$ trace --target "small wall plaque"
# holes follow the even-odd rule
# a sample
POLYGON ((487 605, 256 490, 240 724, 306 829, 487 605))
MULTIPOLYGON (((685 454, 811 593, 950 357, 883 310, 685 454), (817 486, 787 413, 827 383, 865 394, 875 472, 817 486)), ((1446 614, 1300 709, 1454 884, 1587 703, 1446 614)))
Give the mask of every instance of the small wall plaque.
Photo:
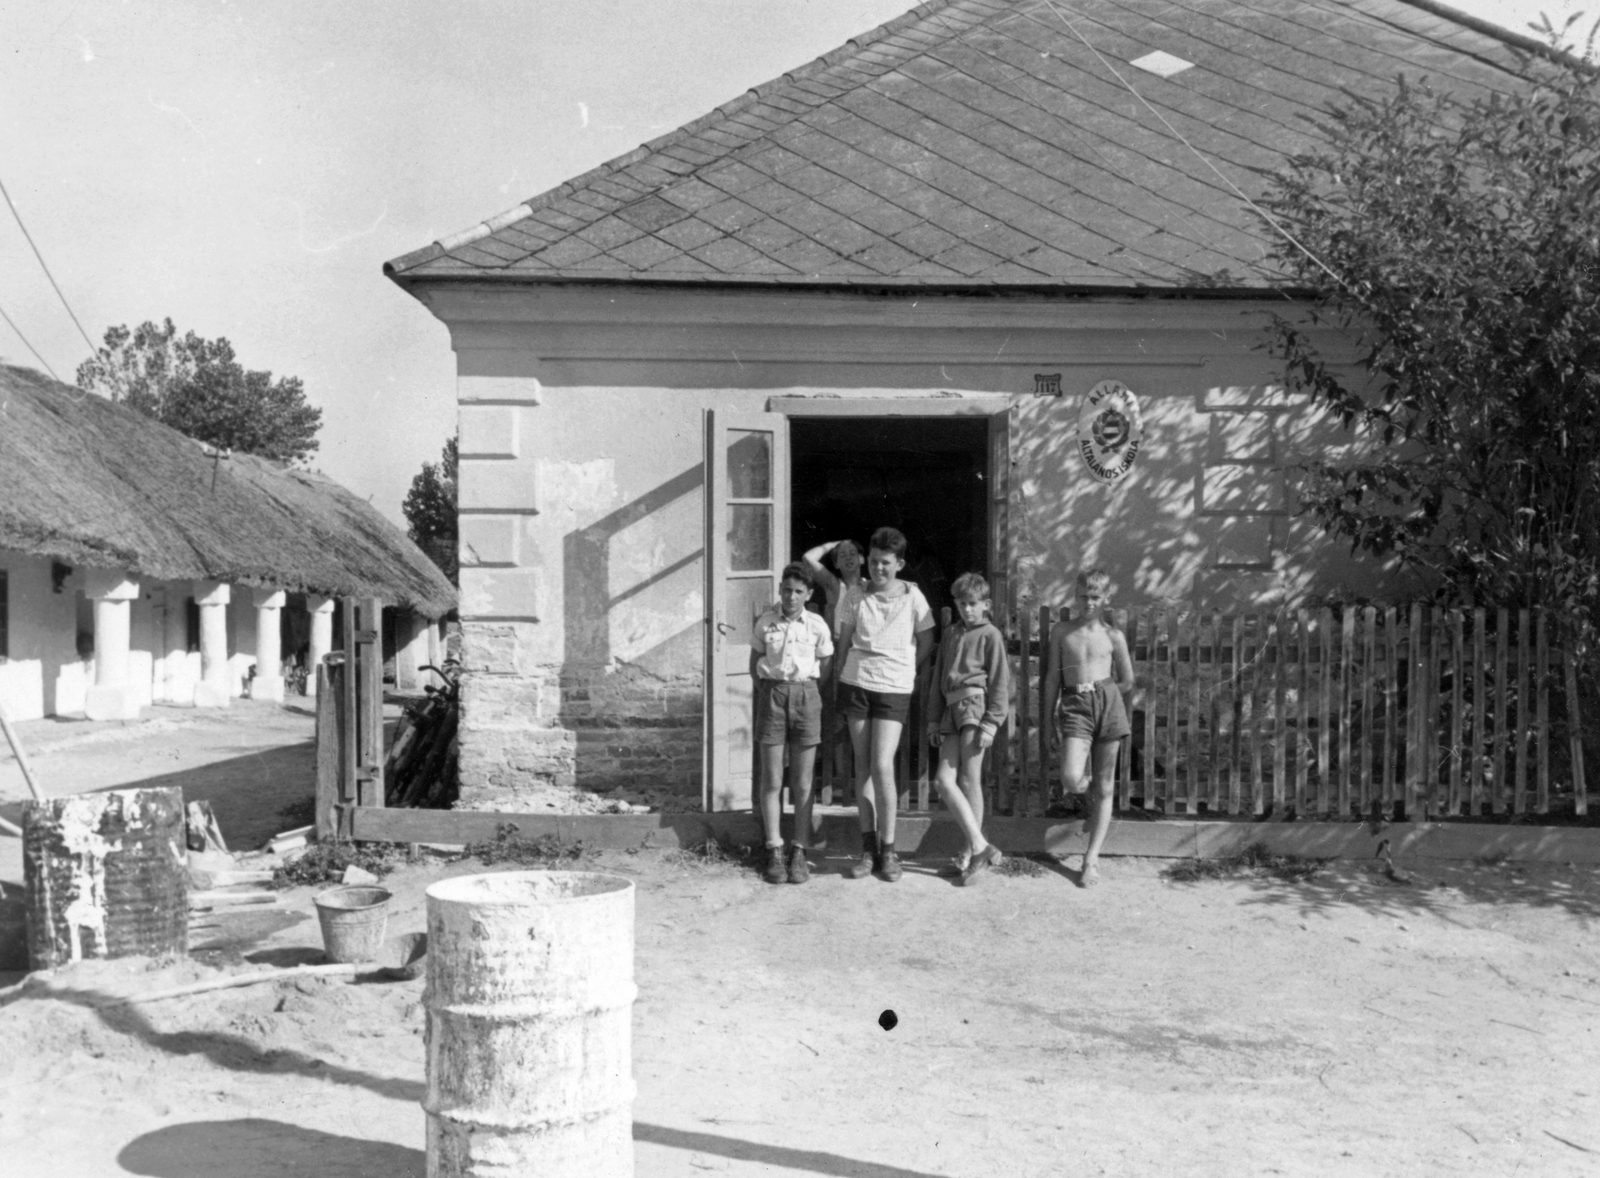
POLYGON ((1090 472, 1098 479, 1108 483, 1117 481, 1127 474, 1142 444, 1144 423, 1137 399, 1131 390, 1118 381, 1102 381, 1089 391, 1080 410, 1078 430, 1078 448, 1090 472))
POLYGON ((1035 381, 1034 395, 1059 397, 1062 395, 1061 380, 1062 373, 1057 372, 1052 374, 1036 373, 1034 377, 1035 381))

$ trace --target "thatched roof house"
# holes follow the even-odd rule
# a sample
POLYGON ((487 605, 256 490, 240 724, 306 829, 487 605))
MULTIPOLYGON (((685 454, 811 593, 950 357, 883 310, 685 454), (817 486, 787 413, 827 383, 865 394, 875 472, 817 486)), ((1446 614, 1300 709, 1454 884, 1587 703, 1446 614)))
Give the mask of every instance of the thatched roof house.
POLYGON ((119 568, 154 580, 198 579, 332 596, 375 597, 433 618, 455 608, 455 590, 434 564, 404 533, 372 507, 332 480, 246 455, 210 456, 199 443, 142 414, 50 379, 28 369, 0 364, 0 547, 91 568, 119 568))

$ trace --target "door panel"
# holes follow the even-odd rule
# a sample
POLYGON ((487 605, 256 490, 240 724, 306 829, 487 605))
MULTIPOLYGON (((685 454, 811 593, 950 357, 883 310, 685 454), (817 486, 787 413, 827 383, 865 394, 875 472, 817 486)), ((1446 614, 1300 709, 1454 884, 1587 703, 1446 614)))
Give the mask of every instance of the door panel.
POLYGON ((1010 572, 1012 549, 1009 533, 1009 503, 1011 456, 1010 434, 1011 412, 1007 411, 989 416, 989 460, 988 464, 989 512, 988 528, 989 546, 988 570, 991 584, 992 616, 1001 629, 1008 632, 1011 611, 1010 572))
POLYGON ((754 619, 776 600, 778 576, 789 557, 789 495, 788 421, 782 414, 741 413, 707 410, 705 440, 705 555, 707 616, 705 665, 704 802, 709 810, 744 809, 752 806, 756 751, 753 740, 753 684, 748 670, 754 619))

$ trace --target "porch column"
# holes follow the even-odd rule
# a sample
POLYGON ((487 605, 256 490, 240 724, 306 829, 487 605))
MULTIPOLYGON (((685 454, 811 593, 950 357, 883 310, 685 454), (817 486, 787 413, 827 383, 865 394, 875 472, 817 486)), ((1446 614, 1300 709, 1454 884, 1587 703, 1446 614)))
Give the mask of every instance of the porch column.
POLYGON ((284 681, 282 673, 281 610, 287 601, 285 591, 257 588, 252 591, 252 598, 256 611, 256 666, 250 692, 251 699, 267 699, 280 702, 284 699, 284 681))
POLYGON ((396 607, 396 630, 395 668, 397 689, 416 690, 426 681, 420 668, 428 663, 428 634, 429 620, 422 617, 414 610, 396 607))
POLYGON ((196 581, 193 585, 193 595, 199 609, 200 625, 201 682, 195 687, 194 704, 200 708, 224 708, 230 705, 230 694, 227 642, 227 609, 231 596, 229 584, 213 581, 196 581))
POLYGON ((332 649, 332 625, 335 599, 316 595, 307 595, 306 607, 310 616, 310 634, 306 683, 307 696, 315 696, 317 691, 316 671, 325 657, 332 649))
POLYGON ((85 713, 90 720, 130 720, 139 718, 138 692, 130 680, 129 667, 131 602, 140 595, 140 583, 121 570, 88 569, 85 575, 85 596, 94 602, 95 683, 86 690, 85 713))

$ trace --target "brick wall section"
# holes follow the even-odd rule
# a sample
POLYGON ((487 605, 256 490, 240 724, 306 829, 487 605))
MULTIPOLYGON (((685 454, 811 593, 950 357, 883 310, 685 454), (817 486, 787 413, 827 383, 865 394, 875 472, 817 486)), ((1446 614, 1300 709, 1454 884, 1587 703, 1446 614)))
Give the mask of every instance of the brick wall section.
POLYGON ((462 809, 537 810, 550 791, 577 789, 604 792, 619 786, 666 789, 698 796, 702 770, 702 689, 699 675, 664 678, 629 664, 564 669, 524 658, 524 624, 463 622, 463 704, 460 772, 462 809))

